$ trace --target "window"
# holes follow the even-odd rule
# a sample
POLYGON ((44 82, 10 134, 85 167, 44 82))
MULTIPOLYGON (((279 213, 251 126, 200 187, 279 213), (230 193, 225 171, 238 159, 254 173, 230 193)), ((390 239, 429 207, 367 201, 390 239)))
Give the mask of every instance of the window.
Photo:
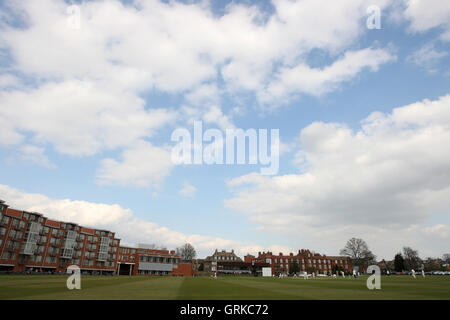
POLYGON ((12 226, 16 227, 17 225, 18 227, 19 220, 14 218, 12 221, 12 226))

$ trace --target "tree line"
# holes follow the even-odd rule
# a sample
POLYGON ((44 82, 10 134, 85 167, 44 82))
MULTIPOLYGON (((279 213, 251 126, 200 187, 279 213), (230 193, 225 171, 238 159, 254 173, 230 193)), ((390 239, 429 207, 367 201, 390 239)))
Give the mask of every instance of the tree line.
POLYGON ((442 259, 429 257, 424 260, 421 259, 417 250, 407 246, 403 247, 402 252, 397 253, 392 261, 387 261, 383 260, 377 264, 376 256, 372 253, 367 244, 363 239, 357 238, 353 238, 347 241, 345 247, 340 252, 341 255, 348 256, 351 260, 353 265, 363 270, 369 266, 375 264, 379 265, 382 271, 395 271, 397 272, 414 270, 435 271, 443 270, 445 265, 450 265, 450 254, 444 254, 442 259))

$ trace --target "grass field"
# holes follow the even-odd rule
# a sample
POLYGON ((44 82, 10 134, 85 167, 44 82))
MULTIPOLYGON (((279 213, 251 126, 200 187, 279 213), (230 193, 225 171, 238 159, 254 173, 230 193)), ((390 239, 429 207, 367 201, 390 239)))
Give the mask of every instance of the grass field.
POLYGON ((81 290, 67 290, 66 285, 67 276, 37 275, 0 275, 0 299, 140 299, 188 299, 220 300, 224 299, 237 300, 241 299, 260 300, 273 299, 277 300, 320 299, 450 299, 450 276, 429 276, 425 278, 419 277, 415 279, 409 276, 398 276, 382 277, 381 290, 368 290, 366 286, 366 277, 352 278, 320 278, 305 280, 301 278, 265 278, 243 277, 219 277, 215 279, 204 277, 191 278, 127 276, 114 277, 81 276, 81 290))

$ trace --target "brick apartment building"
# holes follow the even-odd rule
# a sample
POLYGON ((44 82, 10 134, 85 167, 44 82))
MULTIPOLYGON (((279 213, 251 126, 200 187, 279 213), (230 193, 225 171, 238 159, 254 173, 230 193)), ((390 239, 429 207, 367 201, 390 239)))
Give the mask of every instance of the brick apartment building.
POLYGON ((78 265, 83 273, 114 274, 117 262, 117 253, 120 240, 115 238, 115 233, 107 230, 85 228, 74 223, 57 221, 47 218, 40 213, 23 211, 9 208, 2 200, 0 206, 0 270, 20 272, 33 271, 40 271, 65 272, 68 265, 78 265))
POLYGON ((39 213, 16 210, 8 207, 4 201, 0 200, 0 271, 25 272, 29 271, 48 272, 66 272, 68 265, 76 265, 80 267, 82 274, 124 274, 133 275, 142 274, 165 275, 192 275, 192 264, 180 264, 180 257, 175 255, 174 251, 120 247, 120 239, 115 238, 115 233, 110 231, 83 227, 74 223, 52 220, 39 213))
POLYGON ((236 255, 233 249, 230 253, 225 250, 219 251, 216 249, 214 253, 210 256, 207 256, 202 262, 204 266, 204 270, 205 272, 214 273, 218 271, 218 263, 233 262, 237 263, 238 262, 243 262, 241 258, 236 255))
POLYGON ((188 276, 192 276, 194 273, 192 264, 188 263, 181 263, 181 258, 174 251, 142 248, 119 247, 119 259, 117 265, 117 274, 122 275, 165 275, 188 276))
POLYGON ((284 255, 280 252, 279 255, 275 255, 271 252, 259 252, 257 257, 251 255, 247 255, 243 258, 245 262, 254 263, 267 263, 272 269, 272 274, 276 275, 280 274, 289 273, 289 265, 295 261, 299 266, 301 272, 305 271, 310 272, 317 272, 323 274, 327 274, 332 273, 333 267, 336 266, 342 267, 344 271, 352 271, 352 265, 349 257, 339 256, 327 256, 312 252, 310 250, 300 249, 295 256, 292 252, 288 255, 284 255))
POLYGON ((216 249, 214 253, 204 259, 200 259, 196 261, 198 265, 203 264, 203 269, 202 274, 207 275, 211 275, 218 274, 216 275, 226 274, 241 275, 245 274, 262 275, 262 267, 268 267, 269 265, 264 262, 264 263, 245 262, 239 257, 235 254, 234 249, 229 252, 225 250, 220 251, 216 249))

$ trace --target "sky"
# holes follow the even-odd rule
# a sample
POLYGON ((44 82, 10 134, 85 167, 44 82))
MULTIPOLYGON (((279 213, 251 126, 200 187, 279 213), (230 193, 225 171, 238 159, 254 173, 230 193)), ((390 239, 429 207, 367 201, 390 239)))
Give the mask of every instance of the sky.
POLYGON ((290 253, 305 248, 328 255, 337 255, 351 237, 363 238, 378 259, 390 259, 406 245, 418 250, 421 257, 439 257, 450 251, 450 2, 435 0, 371 0, 325 1, 321 0, 225 1, 125 1, 1 0, 0 5, 0 198, 12 207, 42 213, 48 217, 114 231, 124 245, 151 243, 172 249, 188 242, 195 246, 199 258, 209 255, 216 249, 235 250, 240 256, 266 251, 290 253), (204 130, 213 129, 225 135, 226 129, 279 129, 279 170, 272 175, 261 174, 261 164, 176 164, 172 158, 174 130, 185 129, 193 134, 194 121, 201 121, 204 130))

